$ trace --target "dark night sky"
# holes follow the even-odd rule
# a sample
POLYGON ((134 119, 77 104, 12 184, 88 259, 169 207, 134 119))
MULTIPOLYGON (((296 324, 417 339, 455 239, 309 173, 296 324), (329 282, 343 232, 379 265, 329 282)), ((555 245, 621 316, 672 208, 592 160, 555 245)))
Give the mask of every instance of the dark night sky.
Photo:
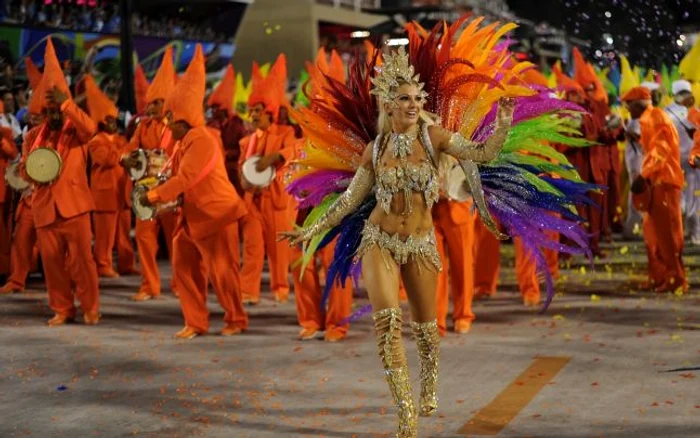
POLYGON ((598 49, 604 54, 606 50, 612 49, 629 57, 631 62, 650 67, 658 67, 661 63, 674 64, 680 60, 684 52, 676 43, 684 29, 700 31, 700 0, 508 0, 509 6, 514 13, 522 17, 536 22, 545 21, 554 26, 565 30, 569 35, 591 41, 591 47, 584 51, 591 59, 595 59, 595 53, 598 49), (604 33, 613 38, 613 44, 609 45, 605 40, 604 33))

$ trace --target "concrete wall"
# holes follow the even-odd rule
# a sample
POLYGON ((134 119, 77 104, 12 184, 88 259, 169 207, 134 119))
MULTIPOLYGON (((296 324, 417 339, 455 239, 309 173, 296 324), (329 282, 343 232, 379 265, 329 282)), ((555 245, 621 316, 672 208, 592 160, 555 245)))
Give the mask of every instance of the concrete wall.
POLYGON ((360 28, 367 28, 385 20, 383 16, 367 14, 347 9, 315 4, 314 0, 256 0, 248 7, 235 40, 236 50, 232 61, 236 71, 240 71, 249 80, 253 60, 262 64, 274 61, 280 53, 286 53, 288 61, 288 74, 294 79, 304 67, 305 61, 314 59, 319 46, 318 22, 323 21, 353 26, 360 28))

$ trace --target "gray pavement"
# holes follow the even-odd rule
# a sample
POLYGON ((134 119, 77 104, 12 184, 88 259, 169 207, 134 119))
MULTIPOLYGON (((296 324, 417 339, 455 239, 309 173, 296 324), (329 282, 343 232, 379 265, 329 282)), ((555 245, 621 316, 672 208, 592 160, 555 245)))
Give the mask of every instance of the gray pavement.
MULTIPOLYGON (((161 300, 133 304, 127 298, 137 290, 137 277, 102 281, 102 323, 94 328, 76 324, 50 329, 43 324, 52 315, 40 284, 25 293, 0 297, 0 437, 28 436, 51 437, 320 437, 362 437, 389 436, 395 425, 395 413, 381 372, 370 321, 367 317, 353 325, 345 342, 298 341, 294 302, 278 305, 271 301, 269 293, 260 305, 250 308, 251 329, 239 337, 223 338, 215 334, 221 327, 221 313, 211 293, 214 334, 189 341, 175 341, 171 336, 183 326, 178 303, 166 290, 161 300)), ((612 245, 610 259, 596 264, 595 270, 575 259, 557 287, 558 297, 545 315, 522 307, 514 285, 512 247, 506 245, 501 287, 496 298, 474 304, 478 319, 468 335, 449 334, 442 343, 439 415, 420 421, 420 437, 458 437, 457 431, 502 391, 517 380, 537 356, 560 356, 572 359, 497 436, 502 437, 700 437, 700 249, 688 248, 686 260, 694 286, 686 297, 635 291, 634 283, 643 280, 644 256, 639 242, 612 245)), ((405 339, 414 383, 418 374, 416 348, 406 328, 405 339)), ((164 276, 169 277, 168 267, 162 264, 164 276)), ((367 303, 362 297, 355 304, 367 303)))

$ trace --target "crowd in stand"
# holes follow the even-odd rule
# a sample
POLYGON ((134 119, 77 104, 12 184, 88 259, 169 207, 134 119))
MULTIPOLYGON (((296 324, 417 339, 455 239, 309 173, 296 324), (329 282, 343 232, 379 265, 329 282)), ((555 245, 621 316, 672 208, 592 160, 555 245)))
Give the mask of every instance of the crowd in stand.
MULTIPOLYGON (((0 15, 2 22, 37 27, 45 27, 76 31, 110 33, 115 34, 120 32, 121 21, 119 2, 104 0, 7 0, 0 9, 0 15)), ((221 34, 217 34, 211 27, 188 22, 180 18, 164 15, 156 17, 135 13, 132 16, 132 31, 137 35, 215 41, 225 41, 227 37, 221 34)))

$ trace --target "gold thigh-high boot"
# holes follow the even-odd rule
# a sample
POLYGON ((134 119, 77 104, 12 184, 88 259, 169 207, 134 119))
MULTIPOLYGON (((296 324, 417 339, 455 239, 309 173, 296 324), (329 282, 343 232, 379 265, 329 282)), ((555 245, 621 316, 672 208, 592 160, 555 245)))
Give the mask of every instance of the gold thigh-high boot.
POLYGON ((396 436, 400 438, 417 438, 417 416, 413 398, 405 352, 401 338, 402 318, 401 308, 388 308, 375 312, 373 316, 379 349, 379 354, 385 370, 385 375, 395 403, 399 410, 399 423, 396 436))
POLYGON ((437 389, 438 373, 439 351, 439 337, 437 321, 432 321, 423 323, 411 322, 411 326, 417 343, 417 348, 420 358, 420 377, 421 391, 419 412, 421 416, 430 416, 434 414, 438 407, 437 389))

